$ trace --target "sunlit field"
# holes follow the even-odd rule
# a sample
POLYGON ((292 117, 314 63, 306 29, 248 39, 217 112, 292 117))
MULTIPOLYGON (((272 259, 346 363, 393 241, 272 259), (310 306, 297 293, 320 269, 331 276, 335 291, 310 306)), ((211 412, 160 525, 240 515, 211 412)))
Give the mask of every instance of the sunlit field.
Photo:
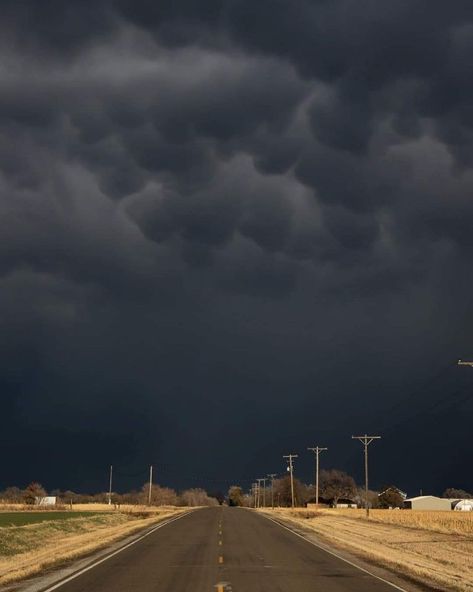
POLYGON ((273 510, 262 510, 272 517, 286 521, 302 529, 310 536, 316 536, 315 540, 324 542, 348 551, 374 563, 396 570, 422 582, 452 590, 464 592, 473 592, 473 516, 466 512, 394 510, 372 510, 368 520, 364 510, 350 509, 327 509, 315 510, 282 508, 273 510))
POLYGON ((5 583, 32 575, 43 570, 47 567, 58 564, 66 560, 75 558, 110 544, 122 538, 187 510, 187 508, 165 507, 126 506, 117 511, 105 504, 80 504, 71 511, 37 510, 37 506, 26 506, 32 509, 25 512, 20 504, 14 511, 0 511, 0 585, 5 583))
MULTIPOLYGON (((376 510, 370 510, 370 516, 369 520, 383 523, 418 529, 428 530, 443 533, 453 533, 470 535, 473 534, 473 512, 409 510, 376 510)), ((329 509, 322 512, 333 513, 363 520, 367 520, 365 510, 357 509, 329 509)), ((294 511, 303 513, 308 511, 303 509, 294 511)))

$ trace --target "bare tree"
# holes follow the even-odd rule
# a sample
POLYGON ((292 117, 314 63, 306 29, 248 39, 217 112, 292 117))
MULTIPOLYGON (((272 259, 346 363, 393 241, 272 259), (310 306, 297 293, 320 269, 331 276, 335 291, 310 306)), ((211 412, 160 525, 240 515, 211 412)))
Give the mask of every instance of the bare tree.
MULTIPOLYGON (((288 475, 282 478, 274 480, 274 497, 276 505, 279 505, 287 507, 291 506, 291 487, 290 476, 288 475)), ((307 485, 303 484, 299 479, 295 478, 294 480, 295 506, 304 506, 309 498, 310 496, 310 491, 307 485)))
POLYGON ((13 486, 7 487, 4 491, 0 492, 0 499, 5 502, 10 503, 22 503, 24 500, 24 492, 20 488, 13 486))
MULTIPOLYGON (((153 484, 151 490, 151 504, 159 506, 166 505, 174 506, 178 504, 178 497, 176 493, 173 489, 153 484)), ((142 488, 141 503, 147 503, 148 499, 149 487, 149 483, 145 483, 142 488)))
POLYGON ((218 501, 215 498, 209 497, 206 491, 202 489, 197 488, 194 488, 183 491, 180 495, 180 503, 183 505, 192 507, 203 506, 213 506, 218 505, 218 501))
POLYGON ((26 504, 32 505, 36 503, 47 495, 46 491, 41 484, 36 482, 31 482, 26 488, 23 493, 23 499, 26 504))
POLYGON ((443 492, 442 496, 443 498, 460 499, 469 499, 473 497, 473 495, 470 493, 462 489, 452 488, 448 488, 443 492))
POLYGON ((340 498, 353 498, 356 492, 356 484, 353 478, 343 471, 332 469, 330 470, 323 470, 320 474, 320 486, 321 496, 327 500, 331 500, 335 508, 340 498))
POLYGON ((229 505, 232 506, 243 506, 243 497, 242 488, 239 486, 234 485, 229 488, 228 495, 229 505))

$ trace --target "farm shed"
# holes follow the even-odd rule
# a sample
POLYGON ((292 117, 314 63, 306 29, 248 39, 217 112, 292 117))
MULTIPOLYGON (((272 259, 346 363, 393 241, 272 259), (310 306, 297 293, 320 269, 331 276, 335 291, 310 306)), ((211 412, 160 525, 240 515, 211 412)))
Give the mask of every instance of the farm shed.
POLYGON ((35 500, 35 505, 44 506, 51 506, 56 505, 57 501, 57 500, 56 496, 47 496, 43 497, 36 497, 35 500))
POLYGON ((451 510, 451 502, 449 499, 441 498, 434 496, 416 496, 418 497, 408 498, 404 501, 404 509, 421 510, 451 510))
POLYGON ((459 500, 455 500, 452 504, 452 508, 456 511, 473 511, 473 499, 461 499, 459 500))

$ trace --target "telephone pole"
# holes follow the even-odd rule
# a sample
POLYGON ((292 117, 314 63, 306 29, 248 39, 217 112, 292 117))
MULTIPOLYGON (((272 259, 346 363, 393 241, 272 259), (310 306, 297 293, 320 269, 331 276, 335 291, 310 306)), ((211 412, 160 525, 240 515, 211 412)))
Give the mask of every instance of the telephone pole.
POLYGON ((110 465, 109 484, 108 504, 109 505, 111 505, 112 491, 112 481, 113 471, 113 467, 114 466, 110 465))
POLYGON ((258 485, 255 481, 252 485, 252 490, 254 498, 254 508, 258 507, 257 506, 257 489, 258 485))
POLYGON ((309 447, 307 450, 314 452, 316 460, 315 467, 315 499, 316 507, 318 507, 319 501, 319 456, 321 452, 329 450, 325 448, 317 446, 315 447, 309 447))
POLYGON ((271 479, 271 506, 273 510, 274 508, 274 478, 275 478, 277 474, 270 474, 266 475, 271 479))
POLYGON ((266 484, 267 478, 262 478, 261 481, 263 481, 263 508, 267 507, 266 506, 266 484))
POLYGON ((381 436, 369 436, 366 434, 362 436, 352 436, 352 439, 356 439, 360 441, 364 446, 364 451, 365 473, 365 500, 366 516, 369 517, 368 487, 368 447, 374 440, 381 439, 381 436))
POLYGON ((261 481, 263 481, 262 477, 257 479, 258 485, 258 502, 257 507, 260 508, 261 506, 261 481))
POLYGON ((298 454, 290 454, 286 455, 283 455, 283 458, 289 459, 287 460, 290 474, 291 488, 291 500, 292 508, 296 507, 295 506, 294 491, 293 469, 293 460, 294 458, 298 458, 298 454))
POLYGON ((154 466, 150 465, 149 482, 148 502, 148 505, 151 505, 152 493, 152 487, 153 471, 153 467, 154 466))

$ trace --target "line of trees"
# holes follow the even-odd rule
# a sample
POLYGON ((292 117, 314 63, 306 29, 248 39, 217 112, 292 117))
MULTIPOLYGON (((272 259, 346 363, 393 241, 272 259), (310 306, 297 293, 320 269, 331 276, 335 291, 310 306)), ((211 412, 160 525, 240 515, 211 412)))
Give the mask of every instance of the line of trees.
MULTIPOLYGON (((173 489, 153 484, 151 490, 151 505, 198 506, 212 506, 219 505, 217 498, 209 495, 203 488, 193 488, 178 492, 173 489)), ((11 486, 0 492, 0 499, 3 503, 35 505, 37 499, 46 497, 48 493, 40 483, 33 482, 23 489, 11 486)), ((109 492, 102 492, 94 494, 77 493, 73 491, 54 489, 49 494, 57 498, 57 503, 63 505, 89 503, 108 503, 109 497, 109 492)), ((112 504, 119 504, 144 505, 148 503, 149 497, 149 484, 145 483, 141 489, 123 493, 112 492, 112 504)))
MULTIPOLYGON (((234 485, 228 491, 228 501, 229 505, 254 507, 255 503, 255 495, 259 496, 259 504, 268 507, 274 502, 274 506, 291 507, 291 485, 290 476, 287 475, 273 480, 273 488, 270 481, 268 486, 257 494, 253 491, 244 495, 241 487, 234 485)), ((340 470, 333 469, 329 470, 322 470, 319 475, 319 485, 320 501, 336 505, 342 499, 348 499, 358 502, 364 499, 364 492, 359 489, 351 476, 340 470)), ((300 479, 294 478, 295 505, 302 506, 315 501, 314 486, 303 483, 300 479)))
MULTIPOLYGON (((365 493, 364 488, 358 486, 352 476, 343 471, 334 469, 320 471, 319 480, 319 487, 320 503, 336 506, 342 500, 349 500, 359 507, 363 507, 365 502, 365 493)), ((290 476, 288 475, 274 480, 272 493, 270 480, 264 491, 261 487, 259 493, 252 491, 248 493, 244 493, 241 487, 236 485, 231 486, 227 495, 228 505, 254 507, 257 501, 260 506, 270 507, 273 500, 276 507, 291 507, 291 491, 290 476), (254 500, 257 495, 259 500, 254 500)), ((395 485, 390 484, 383 487, 378 491, 368 491, 370 508, 391 508, 402 507, 406 495, 395 485)), ((314 486, 306 484, 294 477, 295 502, 297 506, 302 506, 315 501, 314 486)), ((473 495, 461 489, 447 488, 441 497, 459 499, 473 498, 473 495)))

